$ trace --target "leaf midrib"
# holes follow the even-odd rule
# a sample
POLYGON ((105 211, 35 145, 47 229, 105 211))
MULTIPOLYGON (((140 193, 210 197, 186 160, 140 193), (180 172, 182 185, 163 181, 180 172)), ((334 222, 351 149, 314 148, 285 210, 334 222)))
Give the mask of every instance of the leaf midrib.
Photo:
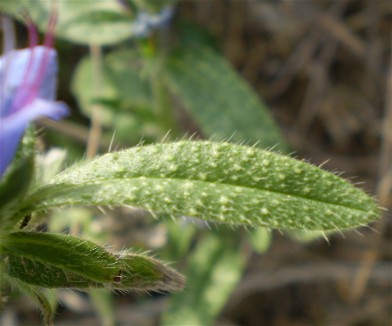
POLYGON ((334 206, 341 207, 364 213, 368 212, 368 210, 361 209, 350 206, 339 204, 334 202, 319 200, 320 199, 290 193, 252 186, 241 185, 223 182, 217 182, 205 181, 197 179, 175 178, 168 178, 152 177, 140 176, 138 177, 112 178, 103 178, 95 180, 93 182, 69 183, 65 183, 51 184, 56 186, 63 184, 69 186, 73 186, 84 185, 86 186, 91 185, 98 184, 102 182, 106 182, 113 181, 114 184, 117 181, 123 181, 135 179, 161 180, 163 181, 167 180, 172 181, 180 181, 195 182, 209 184, 222 185, 242 188, 249 189, 254 189, 260 191, 268 192, 276 194, 283 196, 291 196, 297 198, 334 206))

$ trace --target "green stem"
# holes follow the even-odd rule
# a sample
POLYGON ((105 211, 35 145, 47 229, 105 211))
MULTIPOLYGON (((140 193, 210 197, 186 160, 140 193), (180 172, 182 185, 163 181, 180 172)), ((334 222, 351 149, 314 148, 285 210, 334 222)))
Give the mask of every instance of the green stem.
POLYGON ((148 39, 142 43, 142 52, 146 62, 146 69, 150 80, 153 97, 153 108, 160 125, 164 130, 169 131, 172 136, 177 136, 180 134, 174 114, 172 102, 170 98, 170 94, 165 86, 163 78, 163 72, 166 56, 166 52, 163 46, 159 45, 157 34, 152 34, 148 39))
MULTIPOLYGON (((99 104, 93 103, 92 108, 91 125, 87 143, 86 156, 88 158, 93 158, 96 154, 98 150, 101 136, 102 132, 101 123, 101 107, 99 104)), ((102 59, 102 48, 98 45, 90 45, 90 51, 93 63, 93 72, 92 70, 94 84, 93 85, 93 91, 96 97, 100 96, 102 89, 103 70, 102 59)))

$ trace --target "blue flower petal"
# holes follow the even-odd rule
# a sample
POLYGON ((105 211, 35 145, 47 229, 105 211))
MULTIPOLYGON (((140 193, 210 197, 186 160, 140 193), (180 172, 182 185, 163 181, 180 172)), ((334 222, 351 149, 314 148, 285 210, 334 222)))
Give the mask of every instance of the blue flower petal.
POLYGON ((0 118, 0 176, 2 176, 10 163, 17 149, 20 140, 28 124, 39 117, 46 117, 57 120, 67 115, 69 111, 67 105, 61 102, 55 102, 37 98, 17 112, 6 117, 0 118))
POLYGON ((20 50, 12 51, 8 53, 0 58, 0 81, 1 85, 0 94, 0 117, 6 116, 11 108, 11 103, 15 101, 15 97, 18 93, 18 89, 22 88, 24 92, 28 92, 30 87, 37 86, 38 89, 37 97, 49 100, 54 100, 57 86, 57 55, 55 50, 42 46, 34 46, 36 47, 20 50), (39 77, 38 75, 41 65, 46 57, 45 68, 43 76, 39 77), (42 82, 36 85, 38 79, 42 82), (27 81, 25 78, 27 74, 27 81))

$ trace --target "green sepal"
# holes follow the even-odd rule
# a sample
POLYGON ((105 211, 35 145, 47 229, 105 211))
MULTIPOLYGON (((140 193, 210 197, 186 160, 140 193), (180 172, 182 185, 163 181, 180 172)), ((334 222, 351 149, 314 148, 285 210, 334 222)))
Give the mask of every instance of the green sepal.
POLYGON ((121 273, 121 280, 113 285, 118 289, 132 289, 146 291, 151 291, 151 290, 172 292, 177 291, 183 288, 185 281, 182 275, 181 275, 174 270, 163 264, 160 261, 153 258, 131 253, 128 253, 120 258, 119 262, 122 266, 121 273))
POLYGON ((100 287, 104 287, 104 284, 86 278, 63 268, 55 267, 46 263, 42 263, 36 259, 31 259, 9 254, 4 259, 4 263, 6 267, 6 271, 9 277, 13 279, 17 279, 27 284, 38 286, 45 288, 75 288, 80 289, 100 287))
POLYGON ((181 275, 158 260, 143 255, 126 252, 114 254, 92 242, 69 236, 56 234, 27 232, 16 232, 5 236, 1 244, 3 263, 8 277, 12 280, 18 280, 26 284, 47 288, 74 288, 78 289, 99 288, 104 288, 116 290, 161 291, 178 291, 184 286, 184 279, 181 275))
POLYGON ((65 235, 47 233, 29 232, 14 232, 4 236, 1 243, 1 250, 4 255, 8 257, 8 264, 12 264, 8 270, 19 275, 26 273, 26 277, 23 281, 33 284, 49 287, 53 287, 52 284, 57 284, 56 288, 62 279, 69 277, 69 282, 74 282, 74 274, 78 275, 82 277, 82 282, 86 279, 96 282, 110 283, 119 272, 120 268, 117 263, 115 255, 92 242, 74 237, 65 235), (35 271, 29 272, 28 268, 43 268, 44 275, 39 276, 35 271), (35 282, 35 277, 41 277, 45 279, 38 278, 35 282), (65 274, 58 272, 62 270, 65 274))

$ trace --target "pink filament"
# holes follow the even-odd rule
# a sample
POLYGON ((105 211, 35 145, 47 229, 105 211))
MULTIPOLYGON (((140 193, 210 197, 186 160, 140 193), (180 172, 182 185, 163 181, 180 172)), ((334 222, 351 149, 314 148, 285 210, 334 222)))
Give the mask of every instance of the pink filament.
POLYGON ((29 41, 29 45, 30 47, 34 47, 38 45, 38 31, 31 18, 28 13, 29 12, 24 12, 23 16, 27 23, 28 29, 29 41))
POLYGON ((38 32, 30 17, 26 13, 26 19, 28 23, 28 29, 30 42, 29 47, 31 50, 31 55, 25 72, 23 77, 23 81, 17 91, 9 113, 14 113, 30 102, 36 97, 45 74, 49 59, 49 55, 54 43, 54 31, 57 20, 57 14, 53 13, 50 16, 48 26, 48 30, 45 36, 44 45, 44 53, 42 58, 39 63, 39 67, 35 76, 35 80, 31 80, 31 84, 28 79, 31 79, 32 68, 34 61, 36 47, 38 43, 38 32))
POLYGON ((55 26, 56 28, 57 20, 58 16, 56 12, 52 12, 49 19, 48 28, 46 35, 45 34, 44 46, 49 48, 53 48, 54 42, 55 26))

